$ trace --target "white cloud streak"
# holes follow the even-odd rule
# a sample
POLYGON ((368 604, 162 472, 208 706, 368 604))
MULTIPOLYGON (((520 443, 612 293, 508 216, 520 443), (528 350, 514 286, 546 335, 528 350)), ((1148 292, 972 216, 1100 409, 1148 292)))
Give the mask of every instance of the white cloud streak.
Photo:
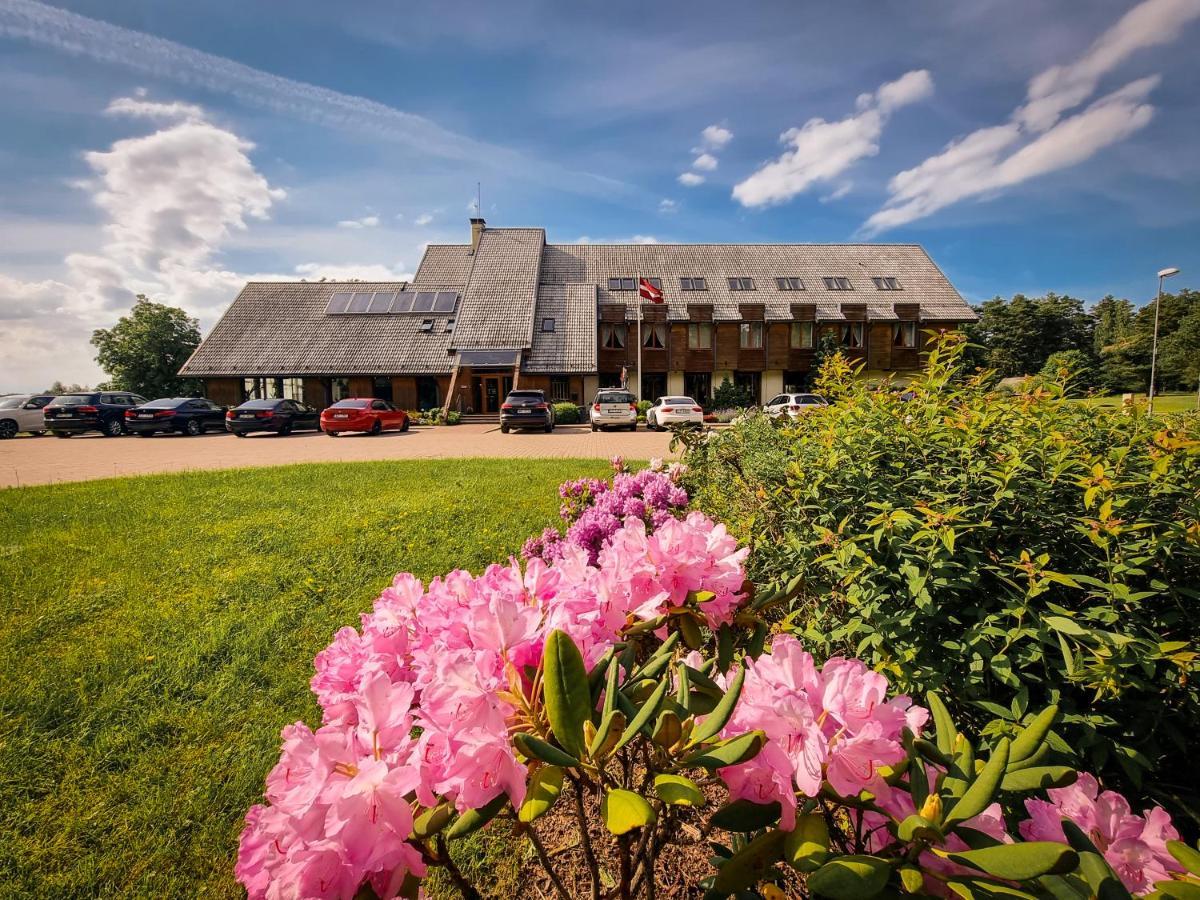
POLYGON ((696 157, 692 164, 693 168, 700 171, 712 171, 717 169, 718 165, 718 160, 714 155, 705 152, 696 157))
POLYGON ((338 227, 353 230, 358 230, 377 227, 380 223, 379 216, 371 215, 355 219, 350 219, 342 220, 337 223, 338 227))
POLYGON ((868 219, 861 231, 868 236, 921 219, 962 200, 992 194, 1034 178, 1078 164, 1145 127, 1153 119, 1154 109, 1146 100, 1159 82, 1158 75, 1137 79, 1108 94, 1066 119, 1063 115, 1093 97, 1101 81, 1140 50, 1174 41, 1186 25, 1200 17, 1200 0, 1143 0, 1097 39, 1085 53, 1072 63, 1048 68, 1030 80, 1025 103, 1015 109, 1006 123, 982 128, 952 141, 940 152, 911 169, 900 172, 889 182, 889 198, 883 207, 868 219))
POLYGON ((677 180, 682 185, 688 187, 694 187, 704 183, 705 179, 704 176, 691 172, 684 172, 679 175, 677 180))
POLYGON ((898 109, 929 97, 933 91, 933 80, 928 70, 914 70, 857 99, 857 113, 838 121, 829 122, 821 118, 811 118, 802 127, 786 130, 779 139, 792 147, 776 159, 765 164, 733 188, 732 197, 748 208, 784 203, 816 184, 835 180, 861 159, 877 155, 883 129, 891 114, 898 109))

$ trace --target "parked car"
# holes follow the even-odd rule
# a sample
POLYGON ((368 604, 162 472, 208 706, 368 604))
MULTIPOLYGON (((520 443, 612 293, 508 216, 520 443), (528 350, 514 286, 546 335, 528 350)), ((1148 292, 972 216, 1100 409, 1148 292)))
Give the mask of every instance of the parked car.
POLYGON ((500 416, 500 431, 507 434, 511 429, 526 429, 539 428, 548 433, 554 429, 555 423, 553 410, 542 390, 515 390, 510 391, 501 407, 500 416))
POLYGON ((191 436, 201 435, 208 430, 223 430, 226 408, 203 398, 162 398, 128 409, 124 414, 126 431, 148 438, 158 432, 175 432, 191 436))
POLYGON ((387 401, 374 398, 351 398, 338 401, 321 412, 320 426, 329 436, 334 437, 343 432, 364 432, 375 435, 387 430, 408 431, 410 423, 408 414, 387 401))
POLYGON ((226 429, 239 437, 244 437, 249 433, 259 431, 275 432, 280 435, 287 435, 296 430, 320 430, 317 410, 293 400, 275 398, 249 400, 225 413, 226 429))
POLYGON ((36 435, 44 435, 46 430, 43 411, 45 406, 55 398, 52 394, 16 394, 0 397, 0 439, 10 439, 23 431, 36 435))
POLYGON ((89 431, 99 431, 106 436, 113 437, 125 434, 125 413, 134 407, 148 402, 145 398, 129 392, 97 392, 67 393, 56 397, 44 408, 44 421, 47 429, 57 437, 64 438, 89 431))
POLYGON ((593 401, 589 414, 592 432, 609 427, 637 429, 637 402, 633 394, 623 389, 606 389, 598 392, 593 401))
POLYGON ((765 412, 774 419, 786 415, 793 418, 806 413, 829 406, 828 400, 820 395, 811 393, 784 393, 772 398, 764 407, 765 412))
POLYGON ((646 413, 646 429, 653 431, 673 425, 703 427, 703 408, 691 397, 681 396, 664 396, 656 399, 646 413))

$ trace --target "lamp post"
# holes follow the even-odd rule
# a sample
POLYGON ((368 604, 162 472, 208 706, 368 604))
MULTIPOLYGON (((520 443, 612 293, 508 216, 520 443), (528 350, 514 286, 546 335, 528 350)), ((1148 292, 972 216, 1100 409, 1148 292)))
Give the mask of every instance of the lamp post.
POLYGON ((1156 362, 1162 287, 1164 279, 1178 274, 1180 270, 1174 267, 1162 269, 1158 273, 1158 289, 1156 302, 1152 349, 1151 368, 1148 398, 1147 415, 1153 415, 1155 388, 1156 362))

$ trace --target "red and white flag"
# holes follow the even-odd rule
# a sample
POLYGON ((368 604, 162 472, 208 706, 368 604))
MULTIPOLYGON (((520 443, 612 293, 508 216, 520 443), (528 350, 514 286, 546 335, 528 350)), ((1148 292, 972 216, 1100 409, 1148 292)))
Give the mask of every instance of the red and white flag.
POLYGON ((639 294, 642 299, 649 300, 654 303, 663 303, 664 299, 662 289, 655 287, 647 278, 639 278, 639 294))

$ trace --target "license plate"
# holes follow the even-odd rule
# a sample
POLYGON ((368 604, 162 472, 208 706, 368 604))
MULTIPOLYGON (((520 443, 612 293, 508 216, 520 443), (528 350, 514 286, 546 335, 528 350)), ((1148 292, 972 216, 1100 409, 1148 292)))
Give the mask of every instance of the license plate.
POLYGON ((343 413, 341 414, 334 414, 333 418, 338 419, 349 419, 349 414, 343 413))
POLYGON ((74 417, 75 413, 71 411, 65 411, 59 414, 59 415, 63 417, 74 417))
POLYGON ((621 405, 606 405, 602 407, 602 412, 609 415, 619 415, 628 412, 628 407, 621 405))
POLYGON ((517 412, 518 415, 530 415, 532 411, 528 409, 518 409, 517 412))
POLYGON ((147 413, 139 413, 137 418, 142 419, 152 419, 154 414, 147 413))
POLYGON ((237 418, 244 419, 251 419, 255 418, 254 413, 241 413, 237 418))

